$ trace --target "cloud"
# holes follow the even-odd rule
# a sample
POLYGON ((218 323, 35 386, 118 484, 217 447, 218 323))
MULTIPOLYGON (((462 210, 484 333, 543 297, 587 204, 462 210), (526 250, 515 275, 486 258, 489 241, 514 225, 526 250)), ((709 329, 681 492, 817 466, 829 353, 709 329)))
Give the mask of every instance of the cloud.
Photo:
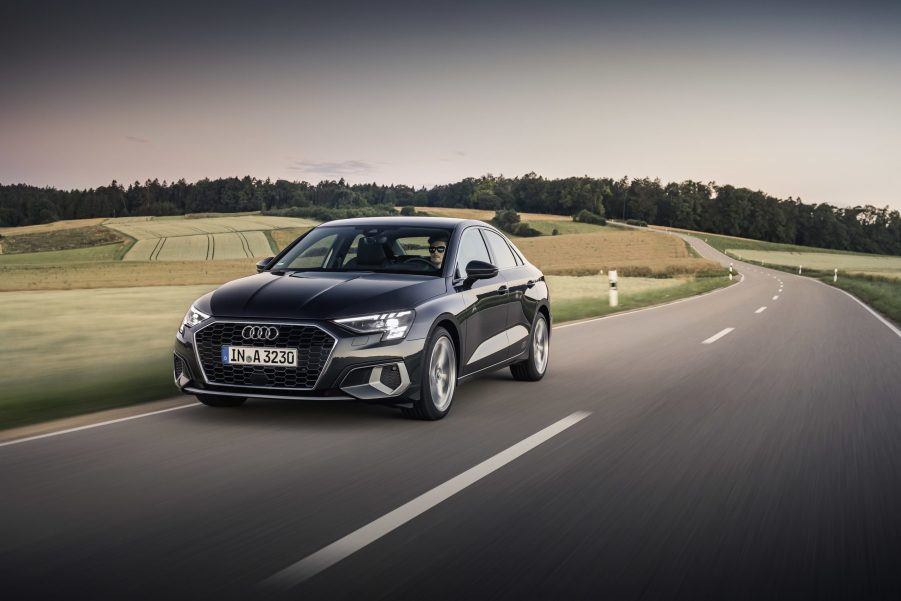
POLYGON ((451 156, 445 156, 438 159, 441 162, 449 163, 450 162, 454 162, 459 160, 467 156, 466 152, 459 150, 455 150, 457 151, 453 151, 451 156))
POLYGON ((130 135, 126 135, 125 137, 128 141, 141 144, 148 144, 149 140, 142 138, 130 135))
POLYGON ((374 164, 363 161, 357 160, 336 161, 316 161, 303 160, 294 162, 289 169, 319 174, 330 175, 358 175, 368 173, 374 171, 374 164))

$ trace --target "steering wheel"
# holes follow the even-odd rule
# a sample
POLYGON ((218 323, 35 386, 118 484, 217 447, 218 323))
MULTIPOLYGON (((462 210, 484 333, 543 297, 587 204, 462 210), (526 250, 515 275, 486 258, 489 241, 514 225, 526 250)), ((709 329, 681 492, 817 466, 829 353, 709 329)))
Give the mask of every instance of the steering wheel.
POLYGON ((420 257, 405 257, 402 262, 406 264, 421 263, 429 269, 434 269, 434 266, 430 260, 420 257))

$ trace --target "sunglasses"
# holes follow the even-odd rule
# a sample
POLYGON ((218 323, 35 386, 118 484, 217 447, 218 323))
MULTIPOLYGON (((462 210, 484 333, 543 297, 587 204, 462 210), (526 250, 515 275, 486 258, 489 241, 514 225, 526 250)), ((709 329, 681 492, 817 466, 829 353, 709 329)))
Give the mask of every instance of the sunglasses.
POLYGON ((429 246, 428 250, 429 250, 430 253, 444 253, 447 247, 443 246, 429 246))

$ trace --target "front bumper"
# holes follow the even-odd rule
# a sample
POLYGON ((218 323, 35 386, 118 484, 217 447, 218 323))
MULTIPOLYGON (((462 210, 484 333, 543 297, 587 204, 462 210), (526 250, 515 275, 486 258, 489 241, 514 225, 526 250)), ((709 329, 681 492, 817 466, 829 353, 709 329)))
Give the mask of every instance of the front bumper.
MULTIPOLYGON (((369 400, 382 399, 417 398, 419 393, 420 366, 425 339, 381 342, 381 335, 358 335, 348 332, 329 322, 311 321, 292 322, 243 319, 239 320, 213 318, 196 328, 185 328, 184 334, 177 334, 174 349, 173 371, 176 387, 189 394, 215 394, 262 398, 338 400, 343 399, 358 399, 369 400), (217 324, 313 326, 329 335, 335 342, 324 365, 314 378, 293 378, 286 371, 294 368, 268 368, 247 368, 251 373, 241 381, 242 385, 222 383, 221 370, 210 369, 211 351, 205 337, 197 335, 206 328, 217 324)), ((219 349, 213 348, 214 354, 218 355, 219 349)))

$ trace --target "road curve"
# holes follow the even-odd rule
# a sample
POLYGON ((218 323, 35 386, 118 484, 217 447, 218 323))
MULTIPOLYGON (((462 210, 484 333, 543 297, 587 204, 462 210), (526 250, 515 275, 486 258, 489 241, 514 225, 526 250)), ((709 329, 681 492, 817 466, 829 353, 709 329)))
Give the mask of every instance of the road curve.
MULTIPOLYGON (((414 599, 898 598, 901 592, 901 337, 843 293, 808 279, 735 262, 745 279, 724 291, 658 308, 558 327, 553 331, 550 373, 541 383, 515 382, 506 370, 461 386, 449 419, 433 423, 405 421, 392 409, 349 403, 293 403, 254 401, 235 411, 196 406, 0 448, 0 576, 6 598, 62 596, 99 599, 217 598, 414 599), (341 559, 300 576, 300 571, 346 536, 352 543, 341 559)), ((698 240, 691 241, 703 256, 726 263, 730 260, 698 240)))

